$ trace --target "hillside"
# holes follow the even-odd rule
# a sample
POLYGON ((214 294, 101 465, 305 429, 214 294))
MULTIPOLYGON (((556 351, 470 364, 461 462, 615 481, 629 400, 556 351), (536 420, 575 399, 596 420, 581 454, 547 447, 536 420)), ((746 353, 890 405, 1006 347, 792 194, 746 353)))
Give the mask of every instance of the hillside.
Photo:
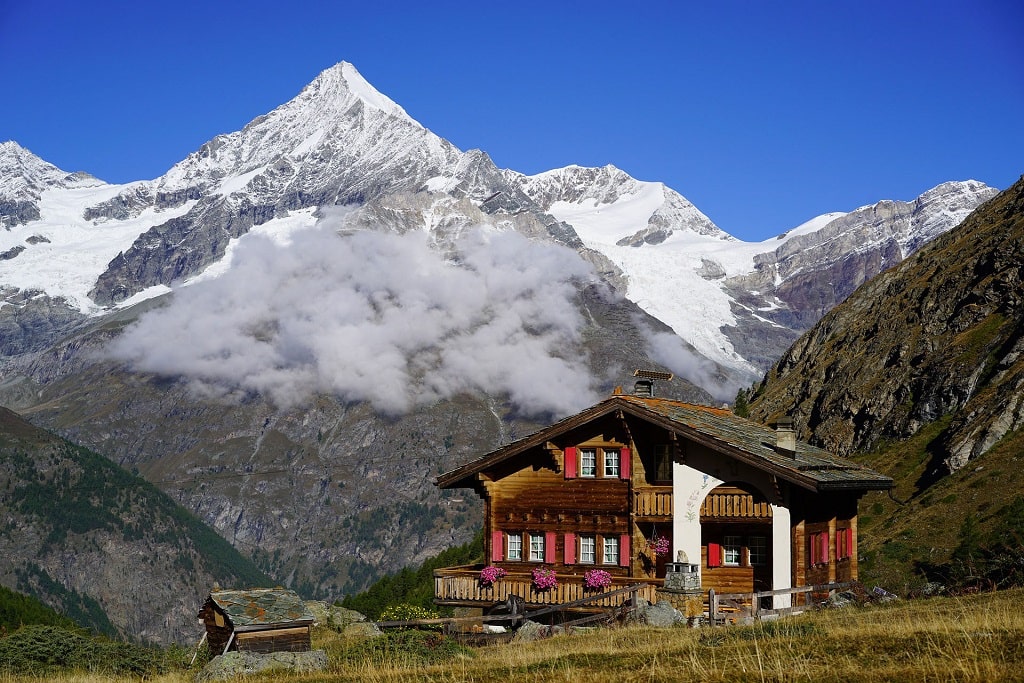
POLYGON ((931 461, 923 484, 982 455, 1024 423, 1024 179, 975 211, 957 228, 939 238, 896 267, 869 281, 800 338, 769 372, 751 407, 754 419, 768 420, 790 409, 804 437, 843 454, 874 447, 884 439, 907 439, 943 417, 950 421, 929 447, 931 461))
POLYGON ((898 266, 871 280, 825 317, 783 356, 756 391, 750 412, 755 419, 769 421, 787 411, 797 420, 803 438, 856 458, 896 480, 895 500, 873 494, 861 504, 865 578, 901 585, 910 574, 947 561, 967 534, 974 533, 985 543, 1013 542, 1015 510, 1024 490, 1021 453, 1024 448, 1024 226, 1024 178, 974 212, 959 227, 941 237, 898 266))
POLYGON ((111 463, 108 459, 29 424, 13 412, 0 407, 0 509, 5 522, 0 539, 0 583, 36 598, 82 625, 104 633, 155 642, 189 642, 196 636, 195 613, 214 581, 226 585, 265 585, 271 581, 220 537, 152 485, 111 463))

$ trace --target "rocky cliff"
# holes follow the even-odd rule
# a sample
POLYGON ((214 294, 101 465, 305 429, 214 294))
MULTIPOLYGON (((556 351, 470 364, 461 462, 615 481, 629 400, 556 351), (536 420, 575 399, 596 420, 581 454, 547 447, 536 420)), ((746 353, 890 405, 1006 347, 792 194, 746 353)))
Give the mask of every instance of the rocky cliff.
POLYGON ((1024 192, 1024 179, 977 209, 956 228, 934 240, 905 261, 863 285, 796 342, 771 370, 753 405, 752 416, 763 421, 791 411, 804 437, 841 453, 868 448, 885 439, 905 439, 944 417, 950 422, 933 444, 929 478, 957 470, 1024 424, 1024 192))

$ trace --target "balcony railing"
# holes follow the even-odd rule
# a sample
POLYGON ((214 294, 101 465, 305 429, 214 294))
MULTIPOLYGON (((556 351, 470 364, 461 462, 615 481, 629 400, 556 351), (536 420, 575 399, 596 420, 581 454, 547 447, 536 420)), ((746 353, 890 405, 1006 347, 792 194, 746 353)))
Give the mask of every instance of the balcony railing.
POLYGON ((671 486, 662 486, 658 487, 647 487, 635 489, 633 493, 633 514, 638 518, 670 518, 673 513, 673 494, 671 486))
MULTIPOLYGON (((521 597, 530 606, 561 604, 595 596, 595 592, 585 590, 583 584, 583 570, 576 574, 557 574, 558 584, 553 588, 542 591, 534 590, 530 573, 510 573, 490 586, 480 586, 479 577, 483 565, 462 566, 434 570, 435 602, 439 604, 469 605, 492 605, 506 601, 512 594, 521 597)), ((608 591, 644 582, 648 584, 636 594, 652 603, 657 602, 656 588, 663 584, 663 580, 641 579, 633 577, 614 577, 608 591)), ((589 607, 617 607, 629 596, 619 595, 589 603, 589 607)))

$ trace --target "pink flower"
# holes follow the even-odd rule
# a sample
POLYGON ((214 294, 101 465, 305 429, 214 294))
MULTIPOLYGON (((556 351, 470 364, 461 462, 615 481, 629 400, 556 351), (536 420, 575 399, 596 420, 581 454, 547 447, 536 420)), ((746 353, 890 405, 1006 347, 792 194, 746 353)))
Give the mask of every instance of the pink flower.
POLYGON ((584 586, 588 589, 603 589, 609 587, 612 582, 612 577, 610 573, 604 570, 595 569, 584 572, 584 586))
POLYGON ((490 586, 507 575, 506 569, 494 566, 487 566, 481 570, 479 580, 480 586, 490 586))
POLYGON ((650 539, 648 542, 648 546, 655 556, 661 556, 668 555, 670 551, 670 542, 666 537, 662 536, 650 539))
POLYGON ((551 589, 557 585, 557 577, 553 570, 540 567, 536 567, 532 572, 533 585, 535 589, 541 591, 551 589))

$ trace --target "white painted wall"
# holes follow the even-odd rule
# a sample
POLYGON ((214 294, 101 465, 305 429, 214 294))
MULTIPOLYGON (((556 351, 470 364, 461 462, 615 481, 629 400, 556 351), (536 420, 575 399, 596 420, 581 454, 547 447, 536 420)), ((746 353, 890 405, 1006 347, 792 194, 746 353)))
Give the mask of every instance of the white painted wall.
MULTIPOLYGON (((770 476, 763 472, 703 447, 688 443, 686 450, 686 464, 673 463, 673 561, 678 561, 678 552, 685 552, 687 562, 701 564, 701 540, 700 507, 711 490, 727 481, 747 483, 755 487, 771 498, 774 491, 770 476)), ((782 505, 771 504, 773 516, 772 525, 772 589, 792 588, 791 514, 784 500, 782 505)), ((775 608, 788 607, 791 603, 791 596, 778 596, 774 600, 775 608)))
POLYGON ((724 481, 689 466, 675 462, 673 468, 673 561, 678 561, 678 551, 683 551, 687 557, 686 562, 700 565, 701 561, 701 540, 700 509, 706 494, 724 481))
MULTIPOLYGON (((771 506, 773 516, 772 525, 772 589, 775 590, 792 587, 792 553, 791 542, 792 538, 790 510, 786 507, 773 504, 771 506)), ((791 607, 791 595, 773 596, 773 605, 775 609, 791 607)))

